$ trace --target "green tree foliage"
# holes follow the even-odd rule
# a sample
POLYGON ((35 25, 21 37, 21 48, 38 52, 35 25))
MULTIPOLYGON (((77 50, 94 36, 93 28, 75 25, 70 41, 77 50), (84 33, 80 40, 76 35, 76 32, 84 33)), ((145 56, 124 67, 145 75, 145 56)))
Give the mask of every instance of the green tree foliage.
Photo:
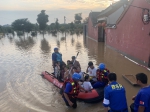
POLYGON ((73 31, 75 28, 75 26, 73 22, 72 22, 68 25, 70 26, 70 30, 73 31))
POLYGON ((8 27, 0 26, 0 33, 6 34, 5 33, 7 34, 10 33, 14 35, 14 29, 13 31, 12 27, 8 27))
POLYGON ((0 26, 0 33, 3 33, 3 29, 1 25, 0 26))
POLYGON ((25 25, 25 32, 29 33, 29 32, 33 30, 34 25, 29 22, 28 21, 25 25))
POLYGON ((47 22, 49 22, 48 17, 49 16, 45 14, 45 10, 42 10, 40 14, 36 15, 38 16, 37 21, 39 25, 39 29, 44 31, 45 30, 47 26, 47 22))
POLYGON ((55 31, 55 23, 51 23, 50 26, 49 24, 46 30, 51 31, 55 31))
POLYGON ((29 33, 31 30, 32 32, 33 26, 33 24, 29 22, 27 18, 23 19, 19 19, 15 20, 12 24, 13 29, 18 32, 22 32, 21 31, 29 33))
POLYGON ((81 24, 82 17, 82 13, 77 13, 79 14, 75 14, 75 18, 74 23, 77 24, 81 24))

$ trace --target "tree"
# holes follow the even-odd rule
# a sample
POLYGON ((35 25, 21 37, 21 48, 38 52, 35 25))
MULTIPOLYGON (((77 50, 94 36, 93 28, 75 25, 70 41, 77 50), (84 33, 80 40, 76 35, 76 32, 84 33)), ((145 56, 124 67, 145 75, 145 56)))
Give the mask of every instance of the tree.
POLYGON ((87 24, 88 22, 88 17, 86 17, 83 21, 84 24, 87 24))
POLYGON ((79 14, 75 14, 75 18, 74 22, 77 24, 81 24, 82 16, 81 18, 82 14, 83 13, 77 13, 79 14))
POLYGON ((75 28, 75 26, 73 22, 71 22, 70 25, 70 29, 72 32, 75 28))
POLYGON ((28 18, 24 18, 26 19, 19 19, 15 20, 12 24, 13 29, 18 32, 24 31, 23 32, 24 35, 24 32, 30 33, 28 32, 32 31, 33 27, 33 24, 29 22, 28 18))
POLYGON ((57 32, 59 29, 58 17, 57 19, 56 17, 55 28, 57 32))
POLYGON ((49 22, 48 18, 49 16, 45 14, 45 10, 42 10, 40 14, 36 15, 38 16, 37 21, 39 24, 40 31, 41 30, 43 31, 43 35, 44 37, 44 32, 47 26, 47 22, 49 22))
POLYGON ((24 26, 24 31, 28 33, 27 34, 31 32, 29 31, 32 31, 34 27, 33 23, 32 25, 29 21, 27 21, 24 26))
POLYGON ((23 19, 19 19, 15 20, 12 24, 13 29, 16 31, 24 31, 25 30, 25 26, 24 26, 28 20, 27 18, 23 19))

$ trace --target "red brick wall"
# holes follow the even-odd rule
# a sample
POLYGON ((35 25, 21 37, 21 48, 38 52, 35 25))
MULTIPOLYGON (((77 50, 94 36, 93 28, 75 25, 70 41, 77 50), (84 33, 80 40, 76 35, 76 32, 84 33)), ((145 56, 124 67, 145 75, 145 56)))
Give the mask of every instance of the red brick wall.
POLYGON ((98 27, 93 26, 91 18, 89 16, 88 25, 88 36, 96 40, 98 40, 98 27))
MULTIPOLYGON (((142 13, 142 9, 137 8, 133 7, 130 7, 126 13, 123 18, 118 24, 116 29, 107 29, 106 32, 107 33, 106 36, 107 36, 106 41, 107 45, 108 45, 124 53, 129 55, 134 58, 139 60, 144 63, 144 60, 147 64, 148 63, 150 52, 150 34, 149 36, 150 30, 150 22, 148 25, 144 25, 141 18, 142 13)), ((144 0, 134 0, 132 4, 132 5, 150 9, 150 4, 149 4, 144 0)))

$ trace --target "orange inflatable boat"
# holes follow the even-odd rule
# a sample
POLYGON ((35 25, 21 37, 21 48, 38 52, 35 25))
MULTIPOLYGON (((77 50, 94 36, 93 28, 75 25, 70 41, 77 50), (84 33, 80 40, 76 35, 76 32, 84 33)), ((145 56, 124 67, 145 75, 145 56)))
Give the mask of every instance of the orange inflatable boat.
MULTIPOLYGON (((84 93, 86 92, 80 92, 77 97, 79 101, 80 100, 81 100, 88 103, 92 103, 102 101, 104 97, 104 87, 100 87, 102 88, 94 89, 90 92, 84 93)), ((58 81, 58 79, 54 77, 54 75, 50 73, 47 72, 47 71, 43 71, 41 75, 50 82, 52 83, 57 87, 61 89, 63 85, 63 82, 58 81)))

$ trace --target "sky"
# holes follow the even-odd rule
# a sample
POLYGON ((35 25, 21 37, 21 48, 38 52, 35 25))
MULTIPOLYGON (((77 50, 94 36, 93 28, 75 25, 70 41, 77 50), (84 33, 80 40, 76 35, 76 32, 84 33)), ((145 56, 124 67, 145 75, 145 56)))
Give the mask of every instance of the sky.
POLYGON ((73 21, 74 19, 74 14, 78 13, 82 13, 82 18, 88 17, 88 15, 92 10, 93 12, 95 11, 99 12, 107 7, 114 2, 119 1, 117 0, 0 0, 0 25, 11 24, 14 20, 24 18, 28 18, 30 22, 35 23, 36 23, 37 16, 40 12, 42 10, 46 10, 46 14, 49 15, 49 23, 47 24, 53 23, 55 20, 55 18, 58 18, 60 23, 63 23, 63 19, 65 15, 66 17, 66 22, 69 23, 73 21))

